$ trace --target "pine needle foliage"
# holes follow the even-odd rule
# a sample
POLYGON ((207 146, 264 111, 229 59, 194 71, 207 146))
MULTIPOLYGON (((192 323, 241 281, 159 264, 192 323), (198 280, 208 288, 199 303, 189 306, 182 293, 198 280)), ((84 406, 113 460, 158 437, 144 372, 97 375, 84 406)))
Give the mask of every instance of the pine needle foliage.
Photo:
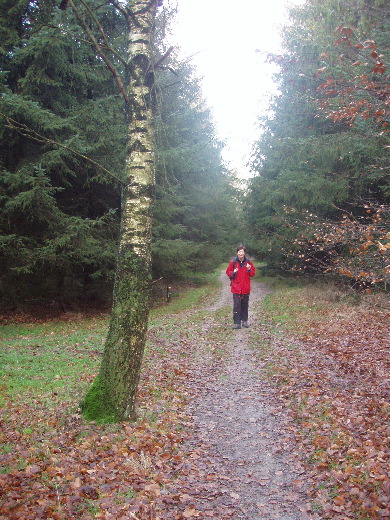
POLYGON ((270 267, 296 273, 347 273, 354 283, 359 279, 359 258, 367 285, 384 282, 388 279, 385 245, 367 270, 367 257, 364 247, 374 227, 373 237, 386 243, 389 201, 389 162, 388 158, 389 136, 383 108, 390 93, 383 90, 385 78, 379 69, 379 63, 388 71, 388 27, 389 13, 382 0, 371 2, 348 2, 312 0, 291 10, 291 23, 284 29, 284 54, 269 58, 279 64, 279 71, 275 76, 280 91, 273 101, 269 114, 260 121, 262 132, 254 147, 252 165, 257 174, 251 183, 247 199, 248 213, 253 231, 253 246, 270 267), (383 55, 377 57, 373 49, 368 50, 368 42, 375 42, 375 49, 381 48, 383 55), (345 267, 345 262, 354 263, 354 270, 345 267), (353 230, 360 230, 361 240, 353 230), (369 75, 371 84, 364 83, 369 75))
MULTIPOLYGON (((40 3, 27 0, 6 0, 0 4, 0 199, 2 203, 0 211, 0 286, 3 305, 15 305, 36 299, 60 302, 65 308, 87 303, 110 303, 121 212, 120 199, 126 147, 126 123, 123 101, 115 81, 80 27, 71 10, 62 11, 54 0, 40 3)), ((159 21, 155 45, 156 69, 155 105, 157 142, 156 199, 154 214, 153 277, 167 280, 195 278, 226 258, 242 235, 234 179, 223 164, 221 154, 223 145, 217 137, 210 111, 205 104, 196 74, 190 65, 179 61, 174 52, 165 57, 163 38, 170 15, 164 11, 159 21)), ((123 74, 127 27, 118 10, 103 2, 88 0, 88 5, 103 29, 114 52, 111 58, 119 74, 123 74)), ((98 41, 103 41, 94 19, 89 18, 91 30, 98 41)))

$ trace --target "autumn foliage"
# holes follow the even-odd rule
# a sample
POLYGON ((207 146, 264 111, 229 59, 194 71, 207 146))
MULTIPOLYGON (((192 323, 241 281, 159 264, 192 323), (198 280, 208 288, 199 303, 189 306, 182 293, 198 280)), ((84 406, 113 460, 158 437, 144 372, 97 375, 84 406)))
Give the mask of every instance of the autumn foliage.
MULTIPOLYGON (((6 364, 2 388, 4 392, 1 413, 1 463, 0 482, 2 495, 0 499, 0 519, 53 519, 61 520, 98 518, 135 519, 157 519, 164 502, 164 488, 172 482, 185 461, 181 446, 185 432, 186 418, 182 410, 185 400, 183 388, 185 366, 181 366, 179 353, 183 344, 171 345, 169 353, 163 348, 163 341, 158 339, 163 323, 150 330, 149 340, 154 346, 148 350, 138 401, 140 419, 135 423, 125 423, 104 427, 83 421, 78 406, 80 395, 93 378, 101 355, 103 337, 106 331, 106 318, 79 322, 78 318, 61 327, 62 338, 58 337, 56 330, 62 320, 27 325, 27 330, 43 329, 43 334, 28 333, 18 338, 10 337, 3 350, 10 358, 19 351, 20 361, 19 367, 6 364), (36 362, 47 352, 46 337, 58 343, 68 360, 62 372, 54 376, 54 388, 49 378, 51 370, 47 367, 31 379, 41 378, 38 390, 34 390, 34 381, 27 382, 25 392, 12 395, 13 373, 23 373, 23 364, 36 362), (80 332, 82 340, 71 339, 75 330, 80 332), (82 360, 84 371, 79 372, 76 365, 82 360)), ((58 359, 56 370, 61 371, 62 359, 58 359)), ((169 500, 181 502, 179 495, 169 500)))
POLYGON ((351 214, 344 211, 339 221, 324 221, 306 210, 297 211, 296 209, 284 207, 284 217, 290 226, 295 227, 298 231, 298 237, 293 241, 292 248, 285 251, 286 257, 290 257, 295 263, 291 269, 298 272, 325 273, 331 273, 340 275, 350 280, 351 285, 357 288, 369 290, 376 285, 386 288, 390 281, 390 234, 389 230, 390 220, 389 208, 383 205, 378 207, 372 204, 364 204, 361 218, 356 218, 351 214))
MULTIPOLYGON (((374 120, 384 133, 388 131, 390 110, 390 78, 385 61, 385 57, 374 40, 359 41, 353 29, 349 27, 340 26, 334 31, 338 36, 334 44, 340 48, 339 61, 343 72, 336 75, 332 71, 318 87, 320 108, 327 116, 335 122, 344 122, 353 125, 359 117, 374 120), (333 98, 337 98, 336 103, 333 98)), ((317 74, 322 76, 327 74, 329 68, 325 65, 318 70, 317 74)), ((326 61, 329 57, 327 53, 322 53, 321 58, 326 61)))
MULTIPOLYGON (((390 434, 389 377, 389 310, 380 306, 376 311, 367 311, 370 304, 353 306, 342 302, 343 295, 333 286, 318 285, 275 296, 276 315, 290 318, 290 334, 270 338, 272 356, 267 352, 268 363, 274 364, 272 379, 279 388, 279 398, 296 422, 294 433, 298 448, 305 456, 307 473, 304 477, 309 484, 313 507, 317 507, 321 519, 346 520, 360 518, 370 520, 388 518, 390 514, 389 504, 390 488, 389 470, 390 456, 388 439, 390 434)), ((275 320, 275 310, 265 312, 267 322, 275 320)))
POLYGON ((390 94, 388 22, 389 13, 386 2, 382 0, 349 2, 310 0, 290 10, 291 23, 285 26, 283 54, 268 57, 279 68, 276 77, 279 88, 268 113, 261 119, 262 133, 254 147, 252 165, 256 174, 250 183, 247 208, 253 233, 253 248, 271 269, 303 274, 335 274, 355 288, 370 289, 374 286, 387 290, 389 279, 389 136, 388 131, 390 94))

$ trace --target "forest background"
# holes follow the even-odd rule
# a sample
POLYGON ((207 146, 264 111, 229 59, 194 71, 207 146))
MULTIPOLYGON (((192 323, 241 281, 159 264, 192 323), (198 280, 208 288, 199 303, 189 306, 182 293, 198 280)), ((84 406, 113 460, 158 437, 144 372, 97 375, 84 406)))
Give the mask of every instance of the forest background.
MULTIPOLYGON (((202 281, 202 277, 234 252, 235 245, 243 240, 265 268, 275 273, 331 276, 358 289, 387 289, 390 276, 389 180, 388 138, 389 92, 388 60, 390 14, 384 0, 312 1, 290 10, 290 23, 284 30, 284 54, 267 58, 280 66, 275 78, 278 90, 255 138, 251 166, 255 176, 244 186, 224 164, 220 155, 224 144, 219 140, 195 70, 188 61, 179 60, 176 50, 169 49, 164 39, 174 14, 161 9, 155 42, 157 166, 153 240, 153 277, 164 284, 202 281)), ((2 307, 13 309, 41 302, 67 309, 85 306, 105 307, 110 305, 120 220, 120 186, 124 168, 126 128, 123 105, 118 86, 71 14, 53 1, 4 0, 0 7, 0 95, 1 174, 0 181, 0 286, 2 307)), ((122 17, 107 3, 87 2, 117 53, 115 65, 121 71, 120 53, 124 50, 126 29, 122 17)), ((95 23, 96 39, 101 38, 95 23)))

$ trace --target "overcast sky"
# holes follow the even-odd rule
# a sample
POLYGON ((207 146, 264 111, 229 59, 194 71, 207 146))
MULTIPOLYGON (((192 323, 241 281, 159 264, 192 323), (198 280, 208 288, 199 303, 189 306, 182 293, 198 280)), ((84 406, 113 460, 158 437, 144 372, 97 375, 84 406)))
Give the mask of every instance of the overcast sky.
POLYGON ((194 56, 192 61, 196 67, 199 76, 203 78, 203 91, 209 105, 212 109, 219 137, 227 142, 224 158, 232 169, 236 169, 240 176, 247 177, 249 173, 245 165, 248 161, 252 142, 258 134, 255 126, 258 115, 267 109, 269 93, 276 90, 272 80, 273 66, 264 63, 267 52, 277 52, 280 47, 280 27, 285 22, 286 5, 300 3, 304 0, 246 0, 241 2, 233 0, 170 0, 171 5, 178 5, 177 22, 174 29, 175 38, 182 50, 181 57, 194 56))

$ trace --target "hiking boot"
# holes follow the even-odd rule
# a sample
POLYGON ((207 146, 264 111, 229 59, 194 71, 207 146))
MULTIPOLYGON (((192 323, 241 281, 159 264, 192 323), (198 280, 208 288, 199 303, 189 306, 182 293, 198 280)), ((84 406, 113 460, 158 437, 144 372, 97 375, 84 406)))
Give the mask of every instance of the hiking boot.
POLYGON ((246 328, 250 327, 249 326, 248 322, 247 321, 243 321, 245 322, 242 322, 242 326, 246 328))
POLYGON ((232 328, 235 329, 241 329, 241 325, 239 324, 234 324, 232 328))

